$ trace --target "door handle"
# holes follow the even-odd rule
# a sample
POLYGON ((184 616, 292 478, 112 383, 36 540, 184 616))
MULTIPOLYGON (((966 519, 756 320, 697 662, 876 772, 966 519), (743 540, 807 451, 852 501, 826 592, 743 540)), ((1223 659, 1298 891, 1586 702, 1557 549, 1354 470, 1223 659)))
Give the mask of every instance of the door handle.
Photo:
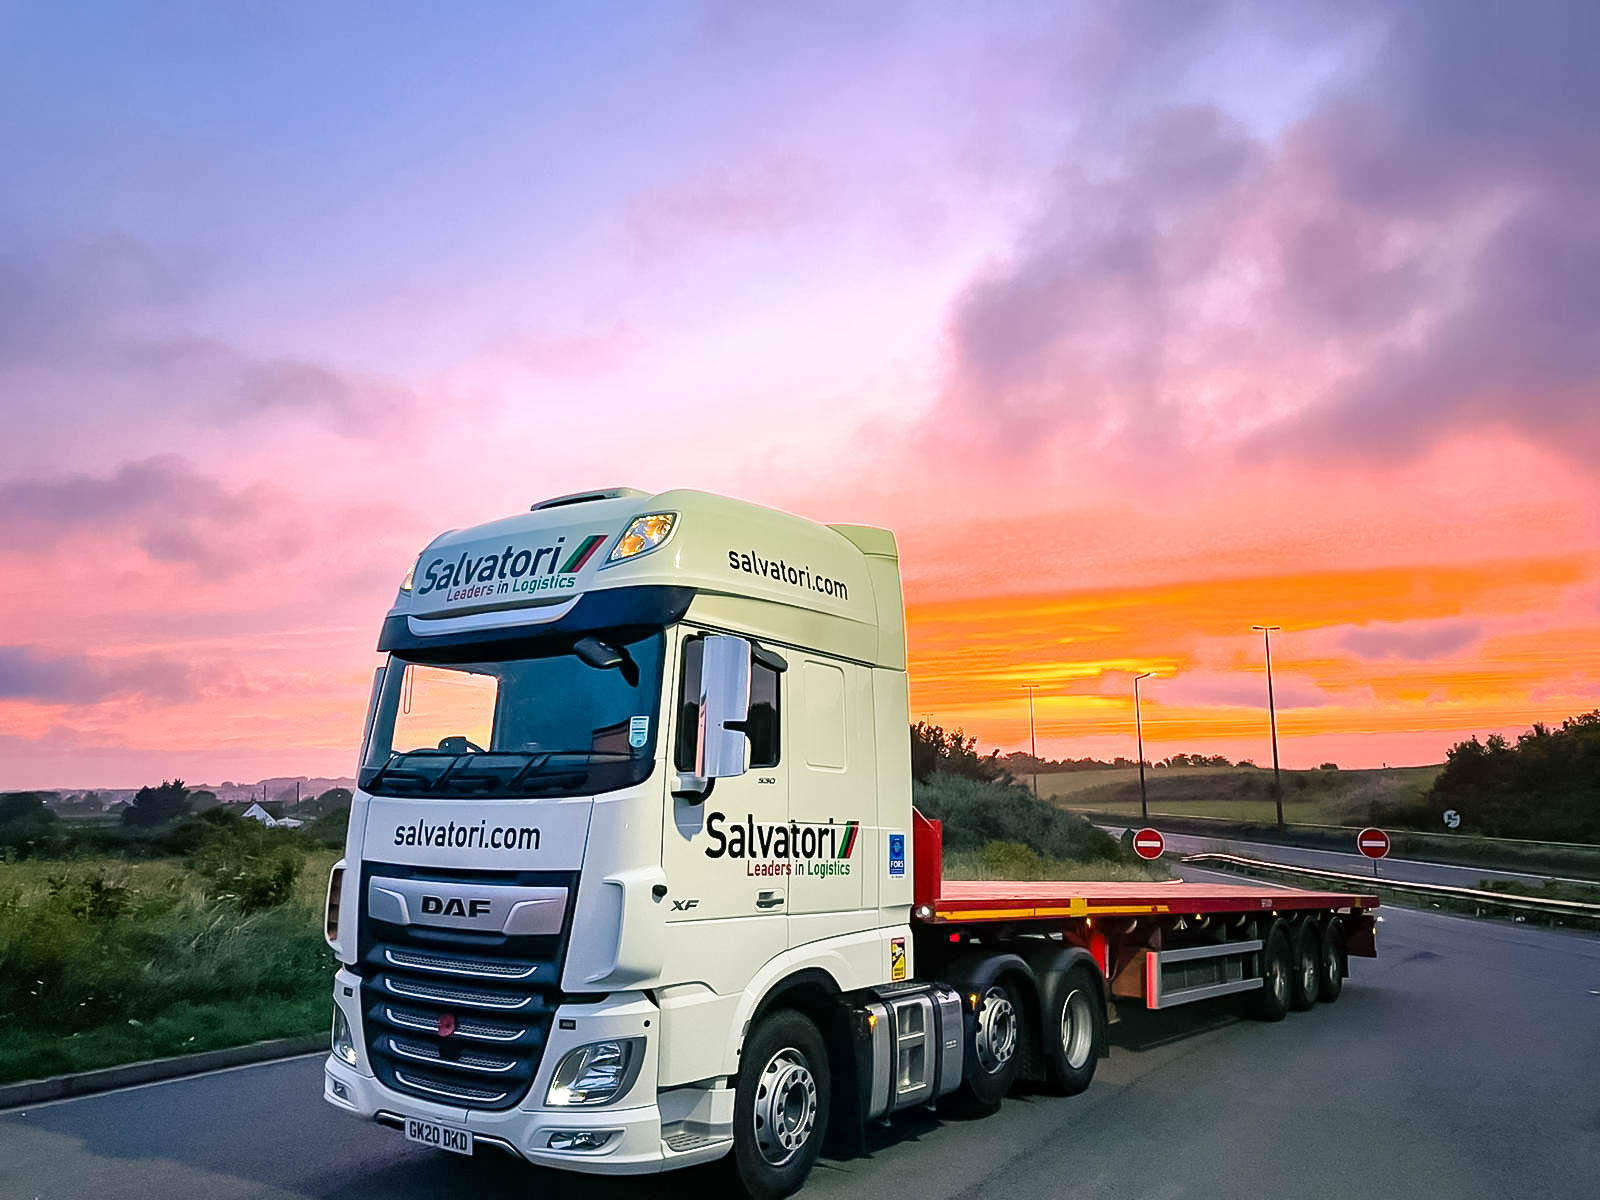
POLYGON ((756 902, 756 907, 764 909, 778 906, 784 903, 784 892, 777 890, 766 890, 759 893, 756 902))

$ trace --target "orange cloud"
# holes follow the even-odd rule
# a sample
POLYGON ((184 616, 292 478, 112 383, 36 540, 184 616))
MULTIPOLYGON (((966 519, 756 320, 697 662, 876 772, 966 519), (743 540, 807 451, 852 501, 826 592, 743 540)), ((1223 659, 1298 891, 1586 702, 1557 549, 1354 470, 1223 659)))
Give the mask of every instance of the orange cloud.
POLYGON ((1026 747, 1029 727, 1023 686, 1037 684, 1036 719, 1041 748, 1054 755, 1098 753, 1132 735, 1132 674, 1156 672, 1144 688, 1146 736, 1179 749, 1225 745, 1261 757, 1266 700, 1260 637, 1250 627, 1265 620, 1284 626, 1273 640, 1280 731, 1287 760, 1297 739, 1314 739, 1320 754, 1335 738, 1360 756, 1363 737, 1405 734, 1412 753, 1437 761, 1451 741, 1467 732, 1519 728, 1593 706, 1600 687, 1600 612, 1567 611, 1567 596, 1600 578, 1600 556, 1576 555, 1453 566, 1331 571, 1025 596, 913 602, 908 609, 912 711, 1006 748, 1026 747), (1394 656, 1386 649, 1407 630, 1415 630, 1413 657, 1394 656), (1351 634, 1382 624, 1385 640, 1373 644, 1351 634), (1439 622, 1449 622, 1451 637, 1436 636, 1439 622))

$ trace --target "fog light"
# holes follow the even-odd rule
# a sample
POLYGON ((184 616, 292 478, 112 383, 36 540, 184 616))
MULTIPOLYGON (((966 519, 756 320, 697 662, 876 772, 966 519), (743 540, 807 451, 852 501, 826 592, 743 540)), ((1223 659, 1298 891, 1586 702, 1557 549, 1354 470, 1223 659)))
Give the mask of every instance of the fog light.
POLYGON ((334 1009, 331 1042, 332 1053, 352 1067, 357 1066, 358 1056, 349 1025, 341 1009, 336 1005, 334 1009))
POLYGON ((548 1142, 548 1147, 553 1150, 583 1152, 590 1152, 602 1149, 608 1144, 618 1131, 611 1130, 599 1131, 567 1131, 551 1133, 548 1142))
POLYGON ((635 1037, 590 1043, 570 1051, 554 1071, 545 1102, 552 1106, 590 1106, 608 1103, 624 1092, 634 1081, 643 1057, 644 1039, 635 1037))
POLYGON ((335 1098, 348 1103, 350 1098, 347 1087, 341 1082, 330 1078, 329 1082, 331 1091, 335 1098))

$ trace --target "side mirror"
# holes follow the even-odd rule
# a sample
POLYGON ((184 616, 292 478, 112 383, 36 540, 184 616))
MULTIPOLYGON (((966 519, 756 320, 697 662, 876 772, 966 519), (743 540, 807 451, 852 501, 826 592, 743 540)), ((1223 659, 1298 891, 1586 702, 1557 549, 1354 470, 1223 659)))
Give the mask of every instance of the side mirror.
POLYGON ((704 640, 698 713, 699 727, 697 735, 696 776, 707 780, 742 775, 746 769, 748 738, 743 728, 749 717, 752 647, 748 639, 730 635, 709 635, 704 640))

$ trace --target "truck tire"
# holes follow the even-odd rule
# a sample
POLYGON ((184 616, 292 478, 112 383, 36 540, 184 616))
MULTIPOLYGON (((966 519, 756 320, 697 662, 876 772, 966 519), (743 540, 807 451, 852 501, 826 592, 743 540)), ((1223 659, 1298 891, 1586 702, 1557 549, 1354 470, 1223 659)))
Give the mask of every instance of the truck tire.
POLYGON ((1311 919, 1301 921, 1295 930, 1292 939, 1293 968, 1290 980, 1291 984, 1289 1006, 1292 1011, 1307 1011, 1317 1002, 1320 988, 1322 948, 1320 930, 1311 919))
POLYGON ((1079 964, 1068 971, 1061 979, 1049 1009, 1044 1015, 1040 1031, 1047 1087, 1054 1093, 1064 1096, 1076 1095, 1086 1089, 1092 1081, 1105 1038, 1106 1024, 1104 999, 1100 979, 1087 965, 1079 964))
POLYGON ((732 1166, 746 1194, 759 1200, 776 1200, 798 1191, 817 1158, 827 1129, 831 1080, 826 1048, 815 1023, 799 1012, 783 1009, 763 1018, 744 1046, 735 1091, 732 1166))
POLYGON ((1249 1009, 1255 1018, 1269 1022, 1282 1021, 1287 1014, 1290 995, 1292 966, 1292 951, 1288 935, 1282 923, 1275 923, 1266 937, 1262 953, 1263 988, 1250 993, 1249 1009))
POLYGON ((1319 982, 1319 997, 1323 1003, 1332 1003, 1340 997, 1346 970, 1346 955, 1342 928, 1337 918, 1329 920, 1323 929, 1320 941, 1320 952, 1321 968, 1319 982))
POLYGON ((980 994, 976 1010, 965 1015, 966 1037, 963 1085, 952 1097, 956 1110, 971 1116, 986 1115, 997 1110, 1017 1079, 1024 1050, 1024 1010, 1015 986, 1002 977, 989 983, 980 994))

